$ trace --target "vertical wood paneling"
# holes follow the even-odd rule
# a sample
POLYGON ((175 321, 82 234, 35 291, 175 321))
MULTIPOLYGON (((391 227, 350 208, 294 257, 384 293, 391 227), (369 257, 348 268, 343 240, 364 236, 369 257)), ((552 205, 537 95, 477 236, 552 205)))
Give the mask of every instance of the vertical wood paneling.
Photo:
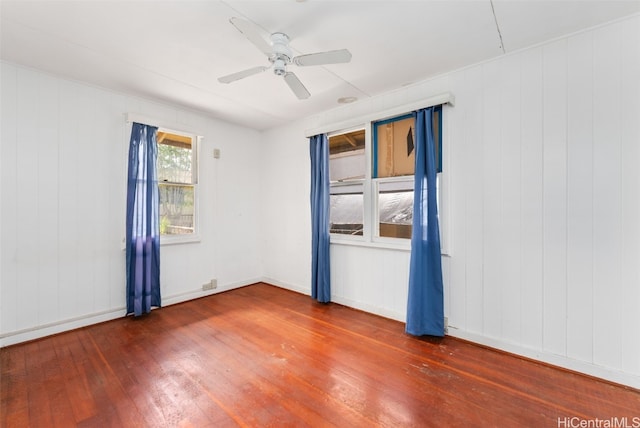
POLYGON ((353 253, 354 260, 357 260, 357 265, 360 272, 359 279, 353 296, 354 300, 359 299, 363 296, 370 296, 368 300, 373 307, 382 307, 380 300, 385 285, 381 280, 385 269, 384 265, 384 261, 380 251, 369 250, 364 258, 353 253), (375 266, 380 268, 371 268, 375 266))
POLYGON ((378 276, 380 282, 382 286, 379 301, 375 303, 380 307, 388 306, 389 310, 402 315, 406 312, 407 298, 406 290, 408 285, 408 280, 404 272, 408 272, 408 261, 406 257, 408 253, 395 251, 377 251, 379 264, 369 266, 379 266, 383 268, 382 275, 378 276))
POLYGON ((593 64, 592 47, 592 33, 586 33, 568 40, 568 95, 567 152, 568 161, 567 172, 567 248, 567 355, 585 361, 592 361, 593 335, 592 323, 593 313, 593 190, 591 185, 593 177, 593 134, 593 70, 591 66, 584 66, 593 64))
POLYGON ((0 193, 2 200, 0 207, 2 214, 0 218, 1 238, 0 244, 2 248, 0 262, 2 266, 0 272, 1 300, 2 308, 0 312, 2 331, 8 331, 16 329, 16 311, 18 296, 18 288, 12 285, 17 284, 17 271, 15 262, 18 230, 17 225, 17 155, 17 72, 14 66, 2 66, 0 99, 2 115, 0 155, 2 178, 1 184, 2 188, 0 193))
POLYGON ((17 77, 17 150, 16 167, 17 185, 15 206, 18 213, 15 226, 18 232, 18 238, 16 244, 16 264, 17 272, 16 285, 19 284, 16 303, 16 329, 26 328, 39 322, 38 303, 38 280, 40 263, 38 229, 38 225, 41 218, 39 204, 39 172, 37 167, 38 151, 39 146, 38 141, 38 73, 31 70, 23 70, 17 77))
MULTIPOLYGON (((122 197, 123 189, 126 189, 128 164, 127 160, 126 145, 128 141, 125 129, 128 129, 121 117, 115 116, 112 120, 107 147, 107 155, 110 160, 112 178, 108 183, 108 189, 107 204, 114 213, 126 213, 126 200, 122 197)), ((121 240, 125 234, 125 223, 122 216, 108 215, 107 226, 103 232, 108 240, 107 250, 109 255, 108 281, 109 287, 109 307, 125 307, 125 293, 122 285, 126 283, 125 272, 125 253, 119 249, 123 246, 121 240)), ((117 112, 126 112, 124 96, 113 94, 110 103, 110 110, 117 112)))
POLYGON ((331 249, 331 282, 333 300, 346 303, 363 310, 373 311, 389 317, 403 321, 406 314, 408 280, 409 270, 409 252, 377 248, 362 248, 350 245, 332 244, 331 249))
POLYGON ((620 104, 621 169, 622 195, 621 219, 623 233, 621 247, 622 279, 620 293, 620 327, 623 340, 620 348, 622 370, 632 373, 640 374, 640 340, 627 340, 640 337, 640 321, 638 305, 640 301, 640 264, 638 260, 640 253, 640 153, 640 91, 640 55, 627 54, 640 51, 640 15, 621 24, 621 49, 620 104))
MULTIPOLYGON (((386 303, 383 300, 384 291, 385 287, 391 287, 393 284, 385 284, 383 280, 385 272, 390 268, 388 266, 384 266, 385 262, 385 250, 381 251, 369 250, 366 257, 358 257, 360 262, 359 267, 362 271, 361 280, 358 284, 357 296, 366 296, 368 291, 372 291, 370 301, 372 306, 377 307, 384 307, 386 303), (378 269, 372 268, 372 266, 378 266, 378 269)), ((393 258, 388 259, 389 264, 395 263, 393 258)))
POLYGON ((469 115, 465 117, 466 123, 464 138, 467 142, 469 164, 464 185, 468 196, 466 206, 465 218, 466 242, 466 303, 466 319, 468 331, 477 332, 483 332, 484 307, 483 302, 483 203, 483 184, 481 179, 483 170, 483 142, 482 138, 483 126, 482 110, 483 106, 482 91, 482 67, 475 67, 465 71, 466 85, 470 92, 466 96, 469 115))
POLYGON ((341 263, 342 268, 338 267, 337 278, 338 283, 342 282, 342 293, 341 295, 348 299, 354 299, 353 289, 358 286, 357 270, 349 267, 353 262, 355 267, 356 266, 353 254, 355 254, 348 248, 336 246, 336 251, 339 255, 335 258, 331 258, 332 272, 334 263, 341 263), (337 261, 341 258, 340 262, 337 261))
POLYGON ((341 262, 341 257, 339 256, 340 250, 339 246, 335 245, 330 245, 331 275, 330 274, 331 282, 331 289, 332 295, 344 295, 343 286, 344 282, 341 277, 343 271, 346 267, 341 262))
POLYGON ((452 161, 449 163, 450 191, 450 231, 452 252, 449 261, 450 272, 448 285, 450 298, 448 316, 450 325, 463 330, 466 329, 466 301, 467 297, 466 264, 466 202, 467 196, 465 183, 468 181, 467 177, 471 161, 468 155, 468 142, 465 136, 467 108, 467 95, 469 91, 467 86, 464 72, 457 72, 451 78, 451 91, 456 94, 458 106, 445 110, 448 116, 447 120, 450 126, 448 127, 449 157, 452 161))
POLYGON ((594 225, 594 270, 593 274, 594 292, 594 318, 593 323, 594 345, 594 363, 610 367, 619 367, 621 362, 620 350, 622 345, 620 325, 620 296, 622 295, 621 278, 621 184, 620 97, 621 35, 618 26, 610 26, 594 31, 594 126, 593 133, 594 155, 593 187, 594 207, 593 217, 594 225))
POLYGON ((58 258, 58 190, 59 186, 58 155, 59 98, 58 81, 40 74, 38 82, 38 108, 33 113, 37 118, 38 123, 37 156, 33 160, 38 171, 38 196, 39 218, 37 226, 39 262, 38 277, 37 305, 40 323, 51 323, 58 319, 58 297, 59 293, 58 274, 59 263, 58 258))
POLYGON ((520 318, 521 284, 521 254, 522 250, 521 233, 522 228, 521 219, 521 134, 521 114, 520 73, 521 65, 520 56, 512 56, 504 58, 501 91, 501 126, 502 156, 501 160, 502 212, 502 222, 501 226, 502 242, 500 250, 501 254, 501 266, 502 272, 500 288, 500 305, 502 338, 514 343, 519 343, 521 334, 520 318))
POLYGON ((58 247, 60 292, 58 301, 60 318, 67 319, 77 316, 79 280, 77 266, 80 254, 79 245, 80 236, 82 232, 79 228, 80 222, 78 207, 82 202, 78 196, 78 169, 81 158, 78 153, 79 142, 76 122, 76 118, 82 108, 77 102, 78 86, 74 84, 62 81, 60 85, 59 117, 60 121, 59 132, 59 143, 58 168, 60 172, 58 193, 59 221, 59 234, 60 238, 58 247))
POLYGON ((77 310, 82 314, 92 313, 94 305, 95 281, 95 265, 98 261, 95 247, 96 237, 96 226, 93 221, 98 190, 103 191, 105 182, 104 177, 94 173, 101 168, 96 164, 103 161, 95 156, 98 136, 93 137, 96 121, 94 112, 95 106, 93 102, 94 88, 82 86, 76 95, 76 101, 81 108, 76 113, 75 123, 76 127, 76 143, 77 163, 75 181, 77 203, 76 207, 78 223, 74 226, 78 229, 77 241, 78 247, 76 266, 78 282, 75 291, 77 295, 77 310))
POLYGON ((443 306, 445 318, 446 317, 450 318, 451 295, 450 282, 450 277, 451 273, 450 266, 450 257, 442 257, 441 262, 442 266, 443 284, 443 300, 444 306, 443 306))
POLYGON ((520 321, 521 325, 521 342, 537 349, 542 349, 543 345, 543 172, 543 97, 542 48, 537 48, 522 53, 521 74, 521 140, 522 238, 522 266, 521 270, 522 284, 522 299, 512 303, 521 309, 520 321))
POLYGON ((331 280, 332 294, 347 297, 347 293, 348 287, 346 286, 351 284, 349 276, 353 273, 354 270, 348 268, 348 259, 347 261, 348 254, 342 246, 336 245, 330 245, 331 269, 331 280))
POLYGON ((483 333, 490 337, 500 337, 502 323, 501 319, 502 249, 502 180, 501 167, 502 151, 501 128, 501 91, 503 60, 488 63, 483 66, 483 102, 482 106, 483 116, 483 126, 482 139, 483 143, 482 158, 482 173, 481 177, 483 192, 483 253, 483 333))
POLYGON ((389 305, 391 311, 395 311, 398 306, 398 302, 401 298, 401 290, 403 286, 401 282, 401 276, 397 275, 396 267, 401 263, 400 253, 387 251, 385 252, 378 252, 378 260, 384 268, 381 278, 382 287, 377 304, 380 308, 389 305), (389 260, 392 262, 387 265, 385 265, 385 260, 389 260), (398 298, 393 298, 395 293, 398 298))
POLYGON ((543 47, 543 122, 544 154, 543 177, 544 189, 543 210, 544 232, 544 297, 543 304, 544 340, 543 345, 545 350, 562 355, 566 354, 566 268, 567 250, 566 246, 567 226, 566 212, 567 206, 567 185, 566 181, 567 151, 566 139, 567 133, 567 69, 566 40, 561 40, 543 47))
POLYGON ((109 189, 112 180, 116 178, 116 170, 111 170, 119 162, 119 158, 110 158, 111 147, 120 143, 114 131, 118 129, 118 122, 123 119, 112 115, 112 107, 111 100, 113 96, 110 92, 102 91, 95 91, 91 96, 94 100, 94 144, 93 151, 95 162, 92 174, 100 177, 99 184, 101 191, 93 194, 94 200, 91 219, 91 224, 103 225, 99 227, 94 227, 95 252, 94 277, 94 298, 92 307, 94 312, 105 311, 110 308, 110 267, 108 253, 112 250, 117 250, 117 240, 112 240, 117 229, 109 229, 109 218, 114 216, 110 213, 109 196, 109 189))

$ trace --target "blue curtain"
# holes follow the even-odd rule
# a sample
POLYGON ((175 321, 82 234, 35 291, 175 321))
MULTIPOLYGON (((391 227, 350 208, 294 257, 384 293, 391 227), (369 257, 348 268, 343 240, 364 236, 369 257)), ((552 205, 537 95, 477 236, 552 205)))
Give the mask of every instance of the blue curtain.
POLYGON ((161 307, 160 284, 160 243, 159 220, 159 193, 156 167, 157 155, 156 128, 133 122, 129 150, 126 232, 126 279, 127 313, 137 316, 150 312, 152 307, 161 307))
POLYGON ((444 336, 444 318, 443 287, 441 261, 441 252, 437 209, 436 178, 437 171, 435 141, 433 127, 433 113, 435 106, 414 112, 416 137, 415 146, 415 173, 413 218, 407 315, 406 332, 413 335, 421 335, 444 336))
POLYGON ((330 242, 329 227, 329 154, 328 139, 325 133, 310 138, 311 178, 311 189, 312 237, 312 297, 323 303, 329 302, 331 298, 330 279, 330 253, 329 246, 330 242))

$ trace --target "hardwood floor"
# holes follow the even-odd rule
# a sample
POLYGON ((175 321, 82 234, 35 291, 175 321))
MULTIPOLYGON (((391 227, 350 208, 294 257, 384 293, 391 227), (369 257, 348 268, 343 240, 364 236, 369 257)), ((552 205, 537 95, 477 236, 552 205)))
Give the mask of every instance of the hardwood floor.
POLYGON ((1 427, 98 426, 130 427, 323 426, 353 427, 390 426, 486 426, 571 427, 583 420, 625 418, 628 426, 640 427, 640 392, 502 353, 452 338, 414 338, 403 333, 403 324, 334 304, 322 305, 305 296, 263 284, 259 284, 160 309, 141 319, 124 318, 0 350, 1 376, 1 427))

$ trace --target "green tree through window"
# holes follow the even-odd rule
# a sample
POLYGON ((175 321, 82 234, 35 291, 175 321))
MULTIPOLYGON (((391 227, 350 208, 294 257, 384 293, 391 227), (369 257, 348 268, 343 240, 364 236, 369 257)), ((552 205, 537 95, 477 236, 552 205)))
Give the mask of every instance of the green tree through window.
POLYGON ((194 137, 165 131, 158 131, 158 158, 157 163, 160 197, 160 229, 161 235, 182 235, 195 233, 195 178, 196 174, 195 161, 195 150, 194 137))

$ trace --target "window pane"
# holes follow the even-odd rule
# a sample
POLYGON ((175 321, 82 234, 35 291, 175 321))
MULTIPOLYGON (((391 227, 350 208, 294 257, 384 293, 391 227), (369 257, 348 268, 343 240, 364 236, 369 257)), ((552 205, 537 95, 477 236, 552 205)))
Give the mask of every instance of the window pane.
POLYGON ((412 116, 401 119, 379 122, 374 125, 376 142, 374 146, 376 151, 375 173, 373 177, 390 177, 408 175, 413 175, 415 166, 414 134, 414 118, 412 116))
POLYGON ((349 133, 336 135, 329 137, 330 168, 330 181, 334 182, 355 179, 361 179, 365 177, 365 167, 366 161, 364 152, 365 144, 365 130, 359 130, 349 133))
MULTIPOLYGON (((373 178, 381 178, 410 175, 414 175, 415 165, 415 122, 412 115, 406 115, 378 122, 373 124, 373 153, 372 174, 373 178)), ((433 127, 435 142, 435 152, 438 172, 442 172, 442 137, 441 133, 442 117, 442 106, 434 108, 433 114, 433 127)))
POLYGON ((406 238, 411 238, 411 234, 413 214, 413 205, 414 193, 412 189, 407 190, 400 190, 380 192, 378 196, 379 220, 379 236, 383 237, 406 238))
POLYGON ((189 136, 174 134, 166 132, 158 131, 157 135, 158 149, 158 159, 157 163, 158 175, 159 182, 188 183, 193 183, 192 166, 192 138, 189 136))
POLYGON ((179 185, 159 183, 160 203, 160 231, 161 235, 173 235, 190 234, 194 233, 194 185, 179 185))
POLYGON ((330 233, 363 236, 363 193, 357 193, 355 194, 330 194, 330 233))

